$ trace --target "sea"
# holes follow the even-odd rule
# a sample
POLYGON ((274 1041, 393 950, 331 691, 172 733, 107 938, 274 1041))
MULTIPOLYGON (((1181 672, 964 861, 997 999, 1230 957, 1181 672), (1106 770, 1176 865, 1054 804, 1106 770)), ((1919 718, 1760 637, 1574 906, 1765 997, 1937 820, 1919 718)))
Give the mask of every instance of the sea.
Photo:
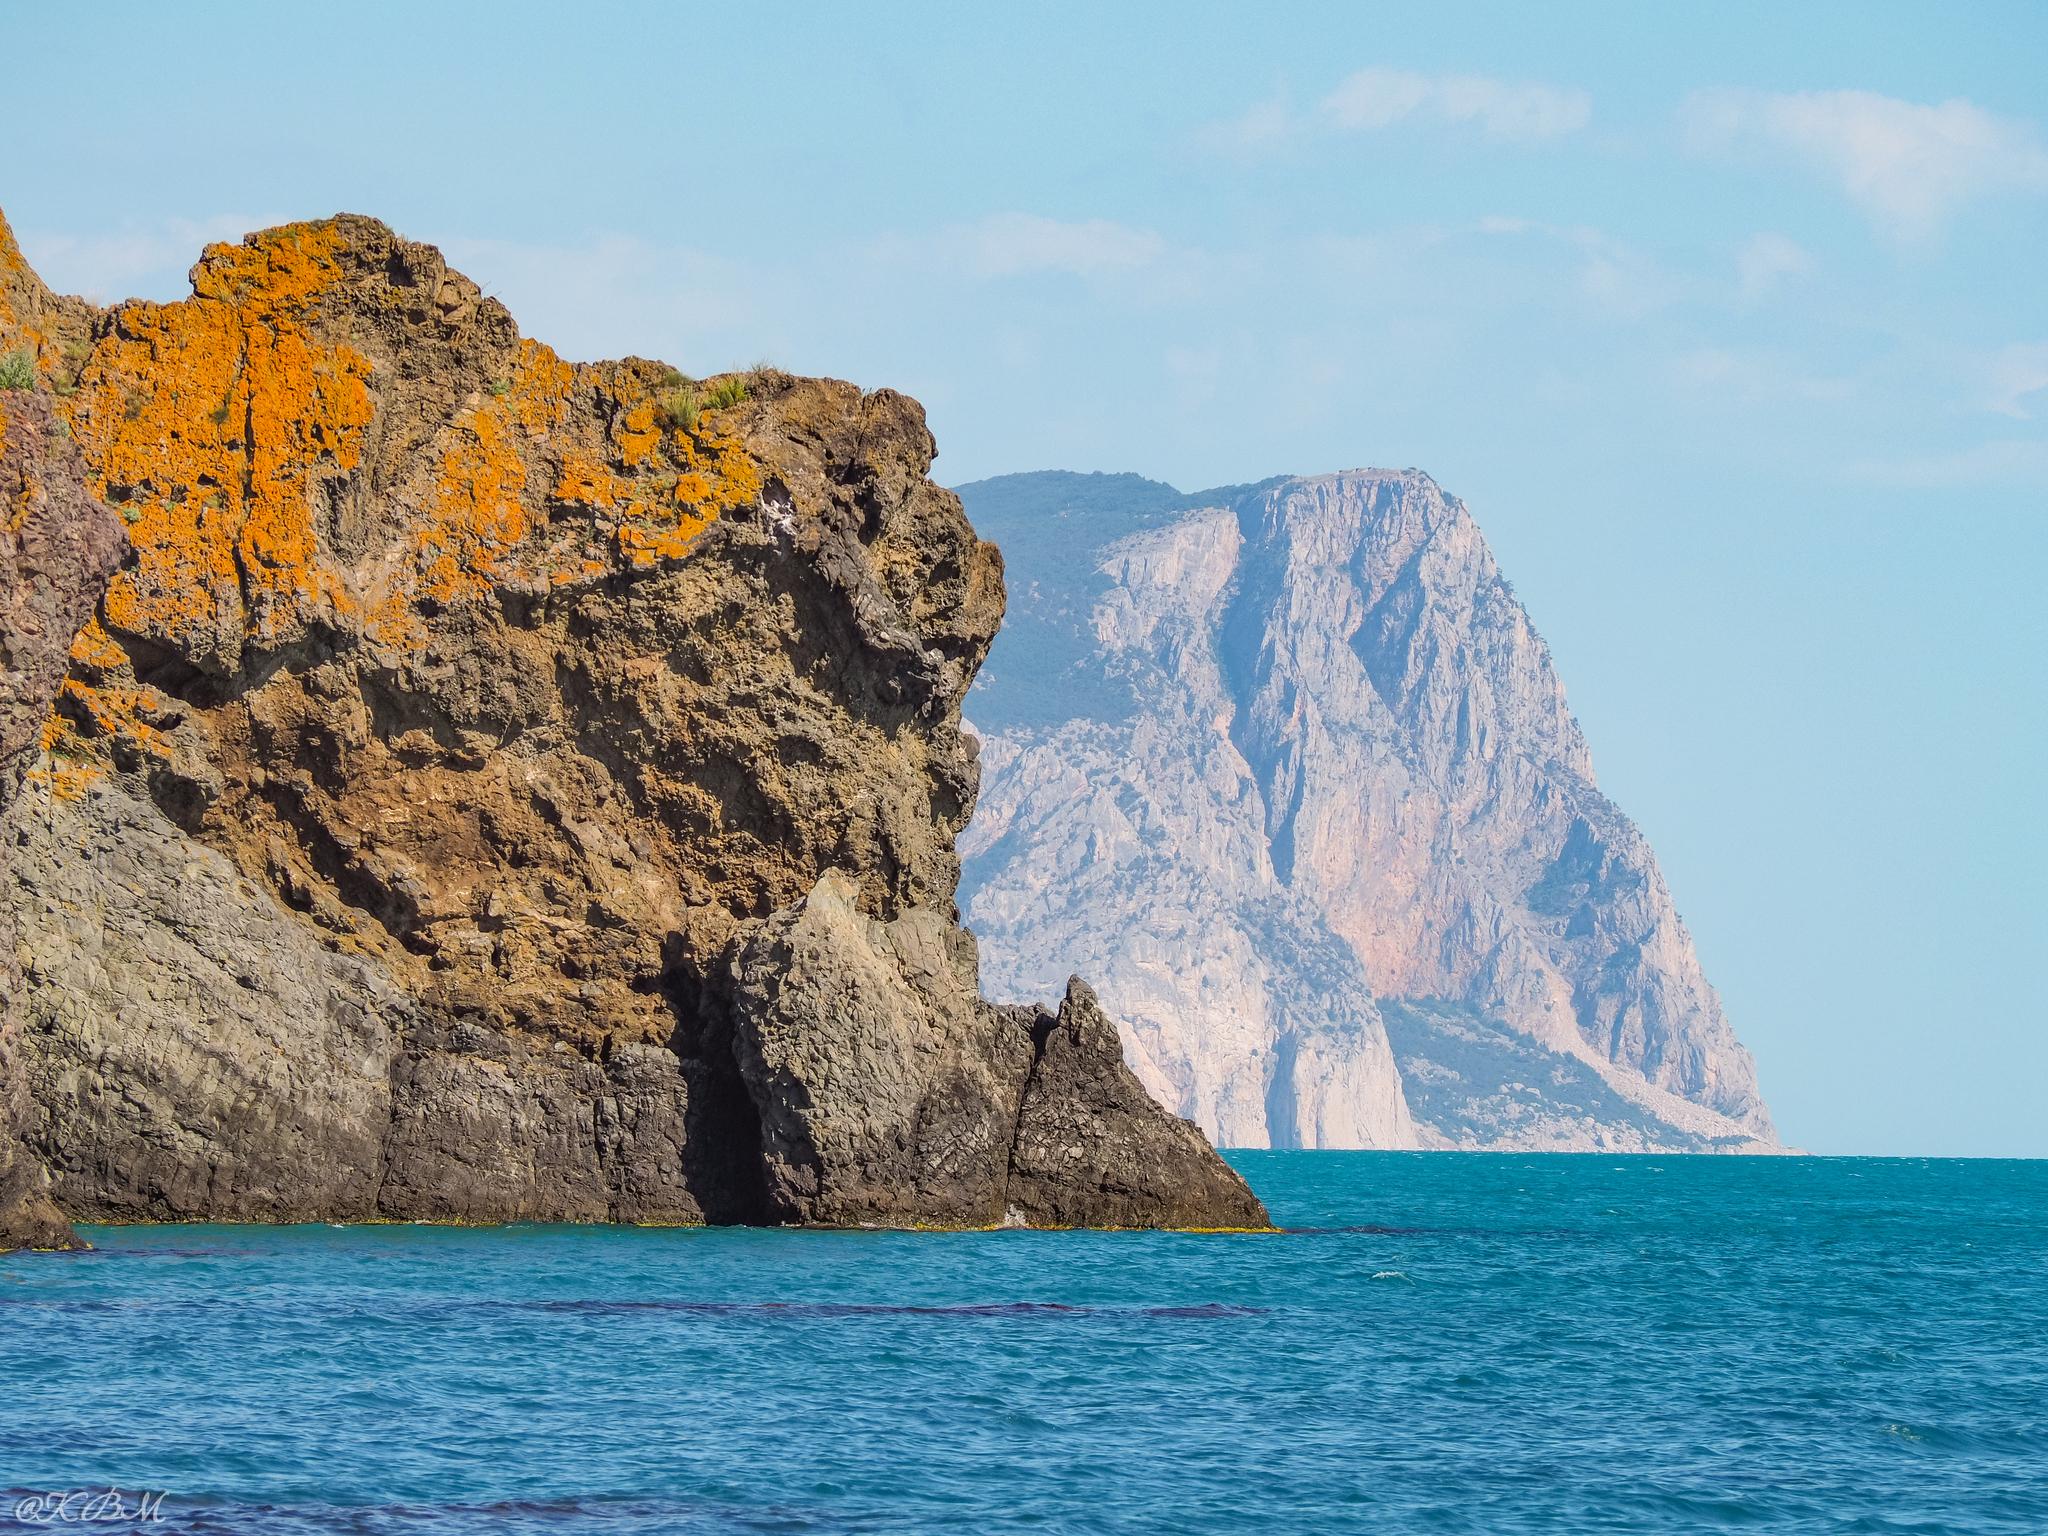
POLYGON ((213 1533, 402 1533, 1421 1532, 2048 1532, 2048 1162, 1423 1153, 1241 1152, 1230 1156, 1286 1230, 1269 1234, 837 1231, 432 1225, 91 1227, 92 1253, 0 1257, 0 1528, 213 1533))

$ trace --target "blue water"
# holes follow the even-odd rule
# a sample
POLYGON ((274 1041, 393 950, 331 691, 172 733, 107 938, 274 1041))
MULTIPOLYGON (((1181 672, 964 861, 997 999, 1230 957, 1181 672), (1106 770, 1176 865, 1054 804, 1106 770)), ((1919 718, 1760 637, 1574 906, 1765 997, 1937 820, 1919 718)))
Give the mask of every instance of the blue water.
POLYGON ((715 1230, 166 1227, 90 1229, 97 1253, 0 1258, 1 1532, 25 1492, 164 1492, 163 1520, 60 1527, 175 1532, 1143 1532, 2042 1532, 2048 1516, 2048 1163, 1247 1152, 1235 1160, 1291 1233, 1262 1236, 1005 1232, 946 1235, 715 1230))

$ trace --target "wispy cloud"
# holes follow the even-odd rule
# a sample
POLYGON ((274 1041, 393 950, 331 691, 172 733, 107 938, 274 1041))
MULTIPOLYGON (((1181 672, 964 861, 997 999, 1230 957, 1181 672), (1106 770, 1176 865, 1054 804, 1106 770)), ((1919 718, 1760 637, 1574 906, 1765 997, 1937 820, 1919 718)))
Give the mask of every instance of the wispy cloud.
POLYGON ((1639 319, 1686 298, 1698 296, 1703 287, 1697 281, 1664 268, 1652 258, 1596 228, 1585 226, 1560 226, 1519 218, 1492 216, 1481 220, 1477 230, 1484 235, 1534 235, 1575 248, 1584 261, 1579 280, 1580 291, 1601 310, 1620 318, 1639 319))
POLYGON ((1814 258, 1795 242, 1786 237, 1771 233, 1760 233, 1754 236, 1737 251, 1735 259, 1740 280, 1740 296, 1746 302, 1755 302, 1771 291, 1782 277, 1808 275, 1814 268, 1814 258))
POLYGON ((549 245, 455 237, 438 242, 450 261, 509 306, 523 333, 541 339, 569 358, 588 359, 636 354, 662 357, 695 371, 734 366, 785 347, 790 339, 783 323, 794 285, 787 271, 758 267, 684 246, 658 245, 634 236, 598 231, 577 244, 549 245))
POLYGON ((203 219, 170 219, 108 235, 74 236, 31 229, 17 232, 23 253, 44 281, 57 291, 80 294, 97 303, 114 302, 133 295, 169 301, 185 296, 183 276, 196 261, 205 245, 222 241, 237 242, 247 233, 284 221, 280 218, 225 214, 203 219))
POLYGON ((1684 352, 1671 361, 1672 379, 1687 391, 1709 394, 1720 400, 1737 400, 1749 405, 1795 402, 1833 402, 1849 398, 1857 388, 1854 379, 1817 377, 1798 356, 1782 349, 1759 347, 1703 347, 1684 352))
POLYGON ((1165 251, 1165 241, 1156 233, 1100 219, 1069 223, 1015 211, 989 216, 975 224, 941 229, 929 247, 947 266, 972 279, 985 280, 1057 271, 1082 276, 1152 265, 1165 251))
POLYGON ((1487 133, 1500 138, 1531 140, 1557 137, 1584 127, 1591 115, 1591 98, 1583 91, 1534 82, 1513 83, 1475 75, 1424 76, 1371 66, 1348 77, 1318 108, 1322 121, 1335 128, 1356 131, 1382 129, 1411 116, 1453 123, 1475 122, 1487 133))
POLYGON ((1875 227, 1888 236, 1912 245, 1933 240, 1956 210, 1998 192, 2048 190, 2048 157, 2031 122, 1995 117, 1962 98, 1927 106, 1861 91, 1772 94, 1742 90, 1716 90, 1695 94, 1681 109, 1688 141, 1695 151, 1718 154, 1753 148, 1790 153, 1837 181, 1875 227))
POLYGON ((1333 134, 1379 131, 1405 121, 1443 125, 1475 124, 1486 135, 1500 139, 1530 141, 1555 138, 1578 130, 1591 118, 1591 98, 1583 91, 1534 82, 1509 82, 1477 75, 1427 76, 1372 65, 1351 75, 1306 114, 1293 111, 1284 95, 1258 104, 1239 116, 1210 126, 1202 136, 1212 148, 1253 156, 1292 141, 1333 134))
POLYGON ((2030 419, 2031 414, 2021 403, 2024 397, 2048 388, 2048 344, 2014 344, 2006 347, 1990 359, 1987 369, 1987 388, 1981 402, 1985 410, 2017 419, 2030 419))
POLYGON ((1850 479, 1881 485, 1920 488, 1989 484, 2048 485, 2048 441, 2003 440, 1983 443, 1957 452, 1933 456, 1860 461, 1844 466, 1850 479))

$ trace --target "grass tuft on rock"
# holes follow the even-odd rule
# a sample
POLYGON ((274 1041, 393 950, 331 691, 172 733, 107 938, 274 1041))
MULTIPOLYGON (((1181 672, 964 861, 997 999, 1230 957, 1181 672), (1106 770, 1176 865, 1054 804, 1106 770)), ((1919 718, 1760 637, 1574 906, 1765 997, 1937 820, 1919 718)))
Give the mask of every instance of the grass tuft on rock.
POLYGON ((675 378, 679 381, 671 390, 663 404, 663 412, 670 424, 684 431, 695 431, 702 407, 695 382, 677 373, 675 378))

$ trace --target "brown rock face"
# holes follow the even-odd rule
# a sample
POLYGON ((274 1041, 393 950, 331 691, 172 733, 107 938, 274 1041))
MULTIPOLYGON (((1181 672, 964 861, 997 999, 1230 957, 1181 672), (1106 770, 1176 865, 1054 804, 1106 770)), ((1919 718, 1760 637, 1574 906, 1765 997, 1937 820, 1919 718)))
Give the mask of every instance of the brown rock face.
POLYGON ((79 767, 75 794, 33 793, 9 817, 20 860, 6 894, 23 927, 32 1145, 74 1217, 997 1223, 1012 1204, 1045 1221, 1263 1225, 1255 1200, 1203 1143, 1203 1172, 1228 1209, 1180 1189, 1184 1138, 1149 1100, 1126 1108, 1133 1156, 1157 1175, 1103 1200, 1074 1184, 1064 1204, 1011 1191, 1019 1112, 1039 1058, 1028 1017, 979 999, 975 950, 951 901, 979 772, 958 709, 1003 614, 1002 559, 926 474, 935 446, 914 400, 765 370, 697 385, 653 362, 563 363, 438 257, 370 220, 346 216, 208 248, 187 302, 95 312, 58 404, 92 484, 121 509, 137 552, 79 635, 47 742, 79 767))

